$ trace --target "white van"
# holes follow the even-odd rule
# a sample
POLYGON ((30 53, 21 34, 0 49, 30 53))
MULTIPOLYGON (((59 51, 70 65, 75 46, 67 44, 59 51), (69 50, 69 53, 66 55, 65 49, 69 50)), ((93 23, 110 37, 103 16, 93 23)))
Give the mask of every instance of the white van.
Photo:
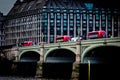
POLYGON ((73 37, 73 39, 72 37, 70 41, 74 41, 83 40, 83 38, 81 36, 80 39, 77 37, 73 37))

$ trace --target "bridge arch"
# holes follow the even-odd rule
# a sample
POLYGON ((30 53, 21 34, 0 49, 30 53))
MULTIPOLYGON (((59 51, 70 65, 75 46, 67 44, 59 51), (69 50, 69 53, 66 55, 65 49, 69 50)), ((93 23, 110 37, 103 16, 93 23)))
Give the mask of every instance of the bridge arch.
POLYGON ((44 56, 44 62, 48 63, 46 62, 50 63, 48 62, 53 63, 57 63, 55 62, 60 63, 69 62, 73 63, 74 62, 76 57, 75 50, 76 49, 66 48, 53 48, 55 49, 50 49, 44 56))
POLYGON ((87 63, 88 60, 92 61, 90 62, 93 63, 114 63, 119 61, 118 58, 119 60, 118 56, 120 52, 119 50, 120 48, 119 46, 111 45, 94 45, 90 47, 89 46, 86 50, 85 48, 85 51, 82 53, 81 58, 82 63, 87 63))
POLYGON ((19 61, 24 62, 36 62, 40 60, 40 52, 38 51, 33 50, 31 51, 24 51, 20 53, 19 57, 19 61))

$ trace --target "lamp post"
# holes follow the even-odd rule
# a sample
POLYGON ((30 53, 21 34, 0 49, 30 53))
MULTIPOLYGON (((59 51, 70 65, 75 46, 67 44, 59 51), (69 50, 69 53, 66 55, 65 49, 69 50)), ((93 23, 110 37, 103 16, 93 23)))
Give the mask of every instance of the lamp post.
POLYGON ((19 38, 17 36, 16 41, 16 46, 18 50, 18 48, 19 38))
POLYGON ((78 41, 80 41, 80 27, 78 27, 78 41))
POLYGON ((80 27, 78 27, 78 40, 79 46, 79 50, 78 51, 80 52, 78 52, 80 56, 78 57, 80 57, 80 61, 78 62, 81 62, 81 52, 82 54, 81 50, 82 50, 81 44, 80 33, 81 35, 80 27))
POLYGON ((88 80, 90 80, 90 64, 91 64, 89 59, 88 62, 88 80))
POLYGON ((15 61, 18 61, 18 54, 17 54, 19 50, 19 44, 18 46, 19 42, 19 38, 17 36, 16 41, 17 52, 15 54, 15 61))
POLYGON ((43 38, 44 40, 44 35, 42 31, 41 38, 42 47, 44 47, 44 41, 43 38))
POLYGON ((43 42, 44 35, 42 31, 41 40, 43 42))
POLYGON ((39 42, 40 48, 40 54, 41 52, 40 60, 40 62, 39 60, 40 64, 44 62, 44 45, 43 40, 44 36, 42 32, 41 34, 41 38, 40 36, 41 40, 40 44, 39 42))

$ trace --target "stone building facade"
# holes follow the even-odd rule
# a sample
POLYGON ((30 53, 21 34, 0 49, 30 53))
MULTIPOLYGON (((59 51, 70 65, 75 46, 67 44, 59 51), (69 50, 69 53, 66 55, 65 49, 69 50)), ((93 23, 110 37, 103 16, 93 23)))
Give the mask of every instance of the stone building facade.
POLYGON ((107 2, 104 2, 104 4, 101 3, 96 1, 96 2, 92 0, 17 0, 10 12, 8 13, 5 24, 5 40, 6 40, 4 44, 6 45, 15 44, 17 40, 21 43, 25 41, 32 41, 35 43, 44 42, 51 43, 55 42, 55 40, 56 36, 63 35, 71 35, 69 36, 74 37, 78 36, 78 31, 80 28, 80 35, 84 37, 82 38, 86 38, 86 34, 90 31, 99 30, 105 30, 108 36, 108 33, 114 37, 116 37, 120 36, 120 11, 119 7, 115 5, 116 6, 111 7, 107 2))

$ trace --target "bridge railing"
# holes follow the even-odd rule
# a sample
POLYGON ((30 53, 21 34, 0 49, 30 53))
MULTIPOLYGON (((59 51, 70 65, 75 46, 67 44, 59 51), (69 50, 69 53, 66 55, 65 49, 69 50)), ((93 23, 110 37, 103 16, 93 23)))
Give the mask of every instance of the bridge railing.
POLYGON ((45 44, 44 47, 56 47, 65 46, 69 46, 67 45, 71 46, 69 45, 73 46, 71 45, 76 45, 76 42, 62 42, 58 43, 55 43, 45 44))
POLYGON ((84 40, 80 43, 84 45, 87 44, 92 44, 90 43, 94 44, 103 43, 104 44, 109 43, 113 43, 120 42, 120 37, 115 37, 113 38, 106 38, 94 39, 92 39, 84 40))
POLYGON ((79 44, 84 45, 89 44, 87 45, 92 44, 97 44, 101 43, 99 44, 104 43, 102 44, 111 43, 120 42, 120 37, 116 37, 112 38, 103 38, 95 39, 81 40, 81 42, 77 41, 78 42, 66 42, 52 43, 40 45, 36 45, 23 47, 18 47, 21 49, 25 49, 23 48, 28 49, 32 48, 31 49, 37 48, 44 47, 48 48, 46 47, 54 47, 67 46, 73 46, 79 44))
POLYGON ((38 46, 40 45, 31 45, 33 46, 29 46, 19 47, 19 49, 34 49, 35 47, 35 49, 40 47, 38 46))

